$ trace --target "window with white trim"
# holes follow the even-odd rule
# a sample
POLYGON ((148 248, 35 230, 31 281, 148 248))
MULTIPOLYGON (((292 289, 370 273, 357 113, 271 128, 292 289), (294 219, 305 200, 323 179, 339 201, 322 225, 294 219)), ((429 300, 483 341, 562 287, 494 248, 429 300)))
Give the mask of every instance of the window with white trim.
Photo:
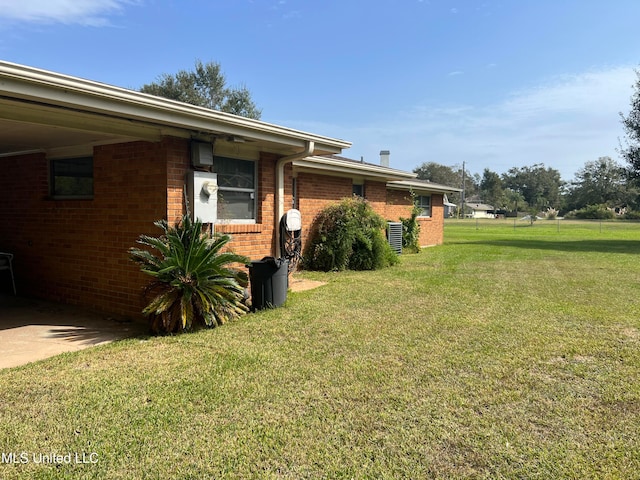
POLYGON ((415 199, 417 207, 419 208, 421 212, 418 216, 427 217, 431 216, 431 195, 416 195, 415 199))
POLYGON ((248 222, 256 220, 256 161, 214 156, 213 171, 217 173, 218 193, 218 220, 248 222))
POLYGON ((80 198, 79 199, 93 198, 94 179, 93 176, 93 159, 90 155, 83 157, 50 159, 50 191, 53 198, 68 199, 80 198))

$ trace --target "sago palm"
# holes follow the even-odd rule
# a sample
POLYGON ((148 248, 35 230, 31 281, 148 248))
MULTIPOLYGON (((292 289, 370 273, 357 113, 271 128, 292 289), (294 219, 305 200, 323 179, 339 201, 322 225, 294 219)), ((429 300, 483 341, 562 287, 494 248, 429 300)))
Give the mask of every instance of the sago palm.
POLYGON ((245 272, 232 267, 233 264, 244 264, 248 261, 246 257, 222 250, 231 238, 227 235, 216 235, 212 238, 203 232, 201 222, 186 215, 174 226, 169 226, 165 219, 154 223, 165 233, 157 238, 142 234, 136 242, 151 249, 131 247, 130 252, 131 259, 141 266, 141 271, 154 278, 144 291, 149 302, 142 313, 150 318, 151 330, 156 333, 174 333, 200 327, 214 327, 239 316, 249 310, 244 303, 244 290, 249 281, 245 272))

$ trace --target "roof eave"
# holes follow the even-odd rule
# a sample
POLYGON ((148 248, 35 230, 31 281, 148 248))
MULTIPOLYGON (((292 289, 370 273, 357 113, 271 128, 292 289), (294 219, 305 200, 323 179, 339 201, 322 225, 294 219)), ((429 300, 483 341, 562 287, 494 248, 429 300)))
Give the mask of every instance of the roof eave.
POLYGON ((292 147, 302 147, 311 140, 316 146, 316 151, 324 153, 338 153, 351 146, 350 142, 280 126, 273 124, 179 102, 97 82, 2 61, 0 61, 0 94, 33 102, 116 117, 169 127, 205 133, 238 136, 244 139, 286 145, 292 147))
POLYGON ((416 177, 416 174, 387 167, 351 161, 347 161, 328 157, 312 156, 293 162, 293 167, 298 171, 322 172, 322 173, 342 176, 361 177, 368 179, 387 182, 397 180, 411 179, 416 177))
POLYGON ((443 193, 455 193, 462 192, 462 189, 434 183, 421 181, 393 181, 387 183, 387 188, 391 189, 407 191, 412 190, 418 192, 443 193))

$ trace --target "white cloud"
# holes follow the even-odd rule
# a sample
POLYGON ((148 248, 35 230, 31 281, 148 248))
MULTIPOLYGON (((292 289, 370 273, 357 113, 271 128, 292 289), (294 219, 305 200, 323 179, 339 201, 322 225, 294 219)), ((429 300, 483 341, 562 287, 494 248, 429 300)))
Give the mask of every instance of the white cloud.
POLYGON ((25 22, 42 23, 51 23, 78 24, 90 26, 101 26, 109 24, 107 16, 121 11, 125 5, 133 3, 133 0, 23 0, 19 1, 13 0, 0 0, 0 18, 25 22))
MULTIPOLYGON (((514 93, 495 105, 453 110, 446 115, 439 114, 440 121, 435 124, 433 118, 427 118, 427 131, 432 131, 433 148, 426 141, 422 146, 425 152, 435 152, 440 161, 449 158, 459 163, 464 160, 472 164, 474 170, 480 172, 486 167, 501 173, 512 167, 541 163, 559 170, 567 181, 587 161, 606 155, 616 158, 617 139, 623 135, 618 112, 628 110, 635 74, 632 67, 622 67, 608 70, 557 78, 544 85, 514 93)), ((419 147, 414 143, 411 148, 419 147)))
POLYGON ((627 66, 553 78, 541 85, 507 94, 500 102, 492 104, 456 105, 452 106, 420 105, 404 112, 389 112, 385 120, 363 125, 335 125, 309 124, 309 129, 353 141, 353 147, 345 152, 346 156, 358 159, 363 155, 366 161, 377 162, 380 149, 391 149, 391 166, 411 171, 424 162, 432 161, 447 165, 461 165, 464 160, 471 172, 481 174, 485 167, 502 174, 512 167, 518 167, 540 163, 559 170, 564 180, 571 180, 576 172, 587 162, 602 156, 609 156, 622 163, 616 151, 624 134, 620 121, 619 112, 628 113, 634 84, 637 78, 633 67, 627 66))
POLYGON ((287 20, 298 19, 302 18, 302 15, 301 11, 297 10, 292 10, 294 11, 287 12, 282 15, 283 20, 287 20))

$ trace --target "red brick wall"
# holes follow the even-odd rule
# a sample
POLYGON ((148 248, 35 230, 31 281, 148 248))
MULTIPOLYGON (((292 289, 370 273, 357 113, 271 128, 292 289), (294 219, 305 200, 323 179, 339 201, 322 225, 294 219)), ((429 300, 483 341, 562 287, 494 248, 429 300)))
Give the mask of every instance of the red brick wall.
MULTIPOLYGON (((431 217, 419 217, 420 231, 420 246, 426 246, 439 245, 443 243, 444 212, 443 195, 435 193, 431 195, 431 217)), ((389 190, 387 194, 387 199, 386 218, 392 220, 399 220, 400 217, 406 217, 410 216, 411 202, 409 191, 389 190)))
MULTIPOLYGON (((141 290, 150 280, 128 259, 128 251, 140 234, 158 235, 160 231, 152 223, 160 218, 177 221, 185 210, 184 197, 185 176, 189 168, 189 141, 184 139, 166 138, 157 143, 139 142, 94 147, 94 198, 90 200, 53 200, 49 198, 48 161, 43 153, 0 158, 0 214, 0 251, 12 251, 19 293, 86 306, 116 314, 140 318, 143 305, 141 290)), ((232 234, 231 250, 255 260, 274 254, 275 170, 277 155, 262 153, 258 162, 257 217, 255 225, 217 224, 214 230, 232 234)), ((297 196, 303 222, 303 241, 307 239, 315 216, 327 205, 352 195, 352 179, 301 172, 297 174, 297 196)), ((376 211, 386 219, 395 220, 410 213, 409 193, 386 190, 384 182, 366 182, 365 195, 376 211)), ((422 219, 421 245, 442 244, 443 211, 442 195, 433 194, 432 199, 432 218, 422 219)), ((285 211, 292 207, 292 168, 285 166, 285 211)))
POLYGON ((420 218, 419 222, 421 226, 420 237, 420 242, 421 246, 441 245, 443 243, 444 229, 444 200, 442 194, 431 194, 431 218, 420 218))
POLYGON ((380 182, 366 181, 364 187, 364 192, 366 200, 370 203, 374 210, 386 220, 391 220, 387 212, 387 195, 386 182, 380 182))
POLYGON ((398 221, 401 217, 405 218, 410 216, 411 206, 412 202, 410 194, 408 191, 391 190, 387 190, 386 195, 386 203, 385 218, 394 221, 398 221))
POLYGON ((48 161, 43 154, 4 158, 0 159, 3 174, 0 178, 0 202, 3 220, 0 224, 0 249, 15 253, 14 266, 19 293, 82 305, 117 314, 139 316, 142 305, 140 288, 148 281, 128 258, 128 250, 141 233, 157 234, 153 221, 166 217, 167 186, 167 173, 162 144, 134 142, 125 144, 95 147, 94 152, 94 198, 90 200, 54 200, 49 198, 48 185, 48 161))
POLYGON ((166 209, 167 207, 166 218, 170 224, 177 222, 186 211, 186 207, 184 199, 184 190, 187 172, 190 170, 190 154, 188 142, 182 139, 167 137, 162 142, 164 154, 164 158, 157 161, 165 160, 167 172, 166 191, 167 200, 166 209))
POLYGON ((314 220, 318 213, 330 204, 338 202, 341 199, 352 195, 352 183, 351 179, 345 178, 326 176, 308 173, 299 173, 297 176, 297 185, 298 207, 301 213, 302 219, 302 227, 303 250, 309 237, 314 220))

